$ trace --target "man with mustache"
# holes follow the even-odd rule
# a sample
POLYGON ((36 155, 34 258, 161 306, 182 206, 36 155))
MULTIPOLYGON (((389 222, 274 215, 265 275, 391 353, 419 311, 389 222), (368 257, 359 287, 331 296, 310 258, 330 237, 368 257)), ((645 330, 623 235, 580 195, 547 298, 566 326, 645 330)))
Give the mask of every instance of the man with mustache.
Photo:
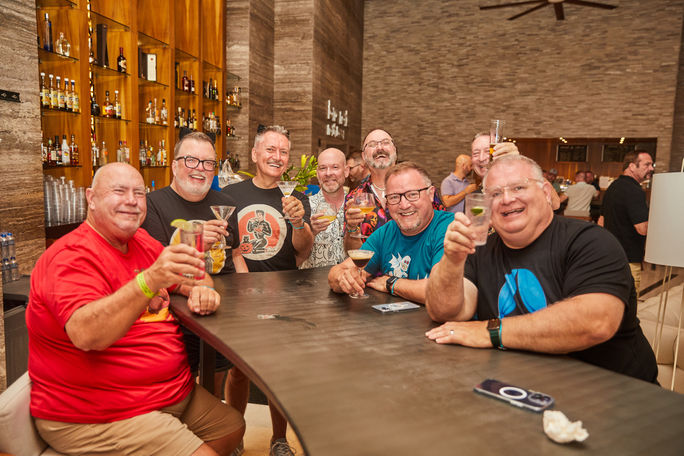
POLYGON ((136 169, 125 163, 113 163, 101 167, 94 176, 91 188, 87 189, 88 215, 85 222, 48 248, 37 262, 31 276, 31 291, 26 316, 30 342, 29 373, 31 380, 31 412, 40 436, 61 454, 227 455, 237 446, 244 432, 244 421, 240 414, 196 384, 190 371, 178 322, 168 310, 168 290, 188 296, 188 306, 195 313, 206 315, 213 313, 220 305, 220 296, 211 288, 212 280, 206 273, 203 280, 182 279, 181 273, 195 275, 205 272, 202 255, 190 246, 180 244, 164 247, 139 227, 146 214, 145 186, 142 177, 136 169))
MULTIPOLYGON (((235 206, 235 202, 228 196, 210 188, 216 167, 216 155, 212 139, 203 132, 194 132, 183 136, 176 144, 174 151, 174 158, 171 164, 173 179, 170 186, 147 194, 147 215, 141 227, 165 246, 179 243, 179 231, 169 224, 175 219, 196 220, 204 223, 203 238, 207 272, 213 275, 217 274, 242 273, 249 272, 239 249, 237 218, 235 213, 226 221, 216 219, 211 209, 212 205, 235 206), (221 236, 225 236, 233 249, 225 250, 219 246, 221 236)), ((215 392, 220 398, 222 391, 228 399, 232 394, 228 391, 231 382, 225 382, 225 391, 222 390, 224 377, 231 364, 226 358, 217 353, 215 371, 215 392)), ((191 369, 195 373, 199 366, 199 338, 192 332, 182 327, 191 369)))
POLYGON ((645 241, 648 228, 648 217, 649 209, 646 202, 645 194, 640 184, 651 177, 654 171, 654 164, 653 159, 649 153, 643 150, 637 150, 626 154, 623 163, 623 174, 609 186, 604 195, 598 225, 603 226, 616 236, 626 253, 629 261, 630 267, 638 293, 640 289, 641 267, 645 252, 645 241))
POLYGON ((654 355, 639 325, 635 290, 624 253, 616 239, 598 226, 579 220, 554 215, 551 204, 552 185, 543 177, 541 168, 531 159, 518 155, 495 160, 484 179, 484 192, 491 197, 491 222, 495 232, 489 236, 485 245, 475 247, 475 233, 466 214, 456 213, 444 239, 444 254, 428 278, 426 308, 432 320, 446 323, 427 332, 426 337, 439 343, 449 343, 481 348, 507 348, 565 355, 650 382, 656 382, 657 368, 654 355))
POLYGON ((360 276, 351 258, 338 265, 331 268, 328 278, 332 291, 345 293, 362 292, 366 285, 376 290, 402 297, 420 303, 424 303, 427 279, 433 266, 442 257, 444 245, 444 235, 449 224, 453 219, 453 213, 434 209, 433 205, 435 189, 426 171, 415 163, 408 161, 389 168, 385 179, 387 191, 385 199, 387 207, 392 216, 392 220, 375 230, 363 245, 362 249, 376 252, 365 269, 364 276, 360 276))
MULTIPOLYGON (((276 125, 257 130, 252 151, 252 159, 256 165, 256 176, 252 179, 227 186, 221 191, 236 200, 236 209, 242 242, 241 246, 249 271, 254 272, 297 269, 310 255, 313 243, 313 234, 309 223, 310 209, 307 196, 295 190, 290 197, 284 197, 277 184, 287 168, 291 147, 288 131, 281 126, 276 125), (257 213, 261 232, 270 231, 266 246, 255 253, 250 242, 255 238, 255 234, 247 229, 249 221, 257 218, 257 213)), ((286 440, 287 421, 274 405, 269 404, 273 429, 270 455, 291 455, 292 451, 286 440)), ((229 403, 244 414, 248 396, 241 397, 242 403, 231 400, 229 403)), ((244 375, 240 378, 229 378, 244 385, 247 390, 249 383, 244 375)))
POLYGON ((311 255, 300 265, 300 269, 334 265, 343 261, 346 256, 343 245, 344 209, 345 194, 344 185, 345 179, 349 174, 349 168, 345 163, 345 156, 341 150, 334 148, 327 148, 318 155, 317 176, 320 187, 320 191, 309 198, 311 209, 311 226, 314 237, 314 242, 311 255), (323 212, 319 210, 323 203, 329 205, 336 213, 335 219, 325 218, 323 212))
MULTIPOLYGON (((363 243, 363 238, 356 237, 360 235, 367 236, 389 221, 391 217, 385 206, 385 179, 388 169, 397 162, 397 151, 392 138, 386 131, 379 129, 371 131, 364 140, 362 150, 363 157, 370 170, 370 175, 365 179, 352 191, 347 195, 345 206, 345 215, 346 221, 344 243, 345 250, 358 249, 363 243), (351 207, 350 202, 355 194, 366 193, 372 194, 375 202, 375 207, 373 211, 364 215, 360 209, 351 207)), ((446 209, 435 192, 433 198, 433 206, 437 211, 446 209)))

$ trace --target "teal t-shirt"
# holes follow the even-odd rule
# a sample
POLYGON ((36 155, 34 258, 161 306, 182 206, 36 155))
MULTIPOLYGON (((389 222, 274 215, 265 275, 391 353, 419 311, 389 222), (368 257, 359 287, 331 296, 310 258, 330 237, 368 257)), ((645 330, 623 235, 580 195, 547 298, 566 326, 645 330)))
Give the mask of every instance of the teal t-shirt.
POLYGON ((415 236, 406 236, 401 233, 398 226, 394 220, 387 223, 372 233, 361 248, 376 252, 364 270, 373 275, 379 272, 387 275, 415 280, 427 278, 433 266, 442 258, 445 234, 448 226, 454 219, 454 213, 434 210, 434 216, 427 228, 415 236))

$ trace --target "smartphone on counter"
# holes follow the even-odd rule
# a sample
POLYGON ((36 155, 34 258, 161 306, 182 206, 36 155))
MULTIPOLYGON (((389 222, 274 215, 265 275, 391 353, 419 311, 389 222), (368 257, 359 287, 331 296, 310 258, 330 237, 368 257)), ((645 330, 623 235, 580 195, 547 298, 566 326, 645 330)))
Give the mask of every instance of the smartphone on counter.
POLYGON ((507 402, 512 405, 537 412, 541 412, 554 404, 554 400, 552 396, 539 392, 519 387, 494 379, 487 379, 474 387, 475 392, 507 402))
POLYGON ((372 305, 372 308, 382 313, 401 312, 415 310, 421 307, 414 303, 407 301, 393 303, 372 305))

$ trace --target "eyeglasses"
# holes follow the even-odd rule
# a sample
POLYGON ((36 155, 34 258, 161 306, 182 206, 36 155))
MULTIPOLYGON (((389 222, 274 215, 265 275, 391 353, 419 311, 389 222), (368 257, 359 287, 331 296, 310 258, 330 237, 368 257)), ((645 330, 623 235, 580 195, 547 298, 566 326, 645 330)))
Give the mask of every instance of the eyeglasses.
POLYGON ((380 141, 371 141, 367 143, 364 147, 364 149, 368 148, 373 150, 376 149, 381 144, 383 147, 387 147, 394 142, 390 138, 386 138, 380 141))
POLYGON ((428 190, 432 186, 428 186, 417 190, 410 190, 406 192, 400 193, 395 193, 386 195, 386 201, 388 205, 395 205, 400 203, 402 196, 409 202, 413 202, 418 200, 422 191, 428 190))
POLYGON ((485 189, 484 193, 492 198, 493 201, 502 198, 505 192, 514 197, 517 197, 525 193, 534 182, 540 187, 542 187, 544 181, 536 179, 526 178, 516 183, 501 187, 496 187, 489 189, 485 189))
POLYGON ((199 164, 201 163, 204 170, 207 171, 214 171, 217 166, 217 162, 214 160, 201 160, 195 157, 189 156, 180 156, 174 160, 179 160, 183 159, 185 166, 190 169, 194 169, 198 168, 199 164))

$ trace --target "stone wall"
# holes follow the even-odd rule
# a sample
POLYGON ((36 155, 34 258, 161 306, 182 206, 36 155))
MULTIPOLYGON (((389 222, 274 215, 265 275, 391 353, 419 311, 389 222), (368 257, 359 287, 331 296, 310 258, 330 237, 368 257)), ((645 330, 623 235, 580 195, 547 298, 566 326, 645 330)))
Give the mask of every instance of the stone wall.
MULTIPOLYGON (((0 177, 0 193, 2 200, 0 207, 0 231, 10 231, 14 233, 21 273, 28 274, 44 249, 45 243, 42 175, 42 168, 40 152, 41 130, 40 121, 37 42, 35 0, 0 0, 0 63, 0 89, 20 92, 21 104, 0 100, 0 177)), ((3 319, 0 307, 0 390, 5 388, 5 355, 3 319)))
POLYGON ((401 158, 428 164, 434 179, 440 180, 450 172, 455 156, 461 152, 469 152, 469 142, 476 131, 487 129, 489 118, 507 119, 507 136, 528 138, 579 137, 655 137, 658 141, 657 159, 667 168, 671 153, 675 96, 679 63, 684 5, 680 0, 654 0, 647 2, 612 1, 619 6, 615 11, 565 4, 566 21, 557 21, 550 5, 514 21, 505 20, 528 6, 479 11, 478 5, 497 2, 428 0, 366 0, 364 15, 362 132, 378 127, 388 129, 395 136, 401 158))

